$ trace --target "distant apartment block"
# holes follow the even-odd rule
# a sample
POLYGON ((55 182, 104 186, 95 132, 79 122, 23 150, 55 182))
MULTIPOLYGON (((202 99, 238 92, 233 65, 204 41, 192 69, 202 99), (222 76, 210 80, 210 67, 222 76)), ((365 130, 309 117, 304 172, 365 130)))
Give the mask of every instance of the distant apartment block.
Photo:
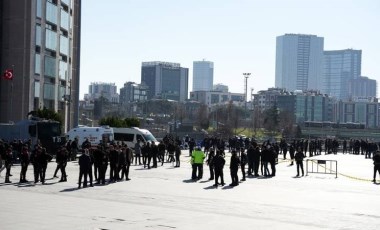
POLYGON ((159 98, 164 99, 179 101, 185 101, 188 97, 188 68, 181 67, 179 63, 175 63, 155 61, 156 62, 143 62, 141 72, 141 84, 148 86, 147 99, 159 98))
POLYGON ((276 37, 276 58, 275 81, 275 87, 280 88, 284 88, 289 91, 300 90, 320 90, 322 85, 322 66, 323 56, 324 38, 315 35, 293 34, 284 34, 286 35, 276 37))
POLYGON ((212 90, 213 86, 214 65, 214 63, 213 62, 202 60, 204 61, 194 61, 193 64, 193 91, 208 91, 212 90))
POLYGON ((85 94, 85 100, 90 100, 92 101, 101 97, 106 98, 109 102, 114 103, 119 103, 119 95, 117 92, 117 86, 113 83, 94 82, 90 84, 88 94, 85 94))

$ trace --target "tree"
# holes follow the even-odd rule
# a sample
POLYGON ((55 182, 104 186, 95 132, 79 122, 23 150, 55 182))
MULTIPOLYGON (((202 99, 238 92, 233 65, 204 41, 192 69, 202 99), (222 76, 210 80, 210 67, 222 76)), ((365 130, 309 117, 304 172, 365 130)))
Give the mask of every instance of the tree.
POLYGON ((291 112, 287 110, 283 110, 279 112, 279 126, 282 130, 282 133, 284 137, 291 137, 295 135, 294 124, 295 119, 295 115, 291 112))
POLYGON ((63 124, 63 120, 61 115, 53 110, 49 109, 48 110, 45 106, 43 109, 39 109, 34 113, 37 117, 49 120, 52 120, 60 122, 62 124, 63 124))
POLYGON ((209 125, 208 113, 208 109, 206 105, 204 104, 203 104, 199 107, 198 114, 198 123, 199 127, 206 130, 208 129, 210 124, 209 125))
POLYGON ((99 125, 107 125, 111 127, 119 128, 138 127, 140 126, 140 122, 139 119, 135 118, 127 118, 123 119, 118 117, 104 117, 99 121, 99 125))
POLYGON ((279 118, 278 110, 276 105, 274 105, 274 106, 264 112, 264 128, 271 132, 275 132, 278 130, 279 118))

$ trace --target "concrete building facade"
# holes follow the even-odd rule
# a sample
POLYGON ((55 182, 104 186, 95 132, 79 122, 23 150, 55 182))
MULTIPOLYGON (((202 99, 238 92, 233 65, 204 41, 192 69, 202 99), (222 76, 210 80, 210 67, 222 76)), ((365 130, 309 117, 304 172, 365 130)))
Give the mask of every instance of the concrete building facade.
POLYGON ((13 80, 0 80, 0 122, 17 121, 25 118, 28 113, 45 107, 61 114, 65 119, 65 130, 78 125, 80 52, 81 0, 1 0, 0 5, 0 69, 2 73, 8 69, 13 69, 13 80))
POLYGON ((202 60, 204 61, 194 61, 193 64, 193 91, 209 91, 213 89, 213 80, 214 68, 214 64, 213 62, 202 60))

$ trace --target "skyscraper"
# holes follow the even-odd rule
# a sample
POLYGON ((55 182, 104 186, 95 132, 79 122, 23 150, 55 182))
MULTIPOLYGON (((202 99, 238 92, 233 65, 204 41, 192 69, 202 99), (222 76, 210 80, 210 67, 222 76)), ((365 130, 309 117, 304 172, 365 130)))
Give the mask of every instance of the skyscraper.
POLYGON ((349 84, 350 80, 357 79, 361 76, 361 57, 362 51, 360 50, 346 49, 344 50, 324 51, 323 72, 323 88, 322 92, 327 94, 338 99, 349 99, 349 84))
POLYGON ((188 68, 181 67, 179 63, 160 62, 156 61, 156 62, 142 62, 141 83, 148 86, 147 99, 158 98, 180 101, 185 101, 188 97, 188 68))
POLYGON ((44 107, 59 112, 65 119, 65 129, 78 125, 80 46, 81 0, 2 0, 0 4, 0 67, 1 73, 8 69, 13 69, 13 81, 1 79, 0 86, 0 122, 17 121, 25 118, 28 112, 44 107))
POLYGON ((213 62, 202 60, 204 61, 194 61, 193 64, 193 91, 209 91, 213 89, 213 75, 214 69, 213 62))
POLYGON ((324 41, 323 37, 318 37, 315 35, 291 34, 284 34, 286 35, 276 37, 276 63, 275 86, 279 88, 284 88, 289 91, 300 90, 321 90, 322 82, 322 72, 323 50, 324 41))

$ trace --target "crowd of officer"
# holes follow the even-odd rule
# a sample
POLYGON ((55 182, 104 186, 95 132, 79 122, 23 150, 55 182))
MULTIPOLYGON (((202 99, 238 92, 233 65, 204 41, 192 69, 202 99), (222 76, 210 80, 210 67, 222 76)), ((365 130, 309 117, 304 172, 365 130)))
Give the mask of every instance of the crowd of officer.
MULTIPOLYGON (((192 167, 191 180, 200 180, 203 176, 203 165, 205 161, 210 172, 209 180, 215 180, 214 186, 224 185, 224 168, 226 151, 231 153, 229 165, 231 180, 230 186, 236 186, 240 184, 238 173, 240 168, 242 177, 241 181, 245 181, 247 176, 258 177, 276 177, 276 166, 279 156, 283 154, 283 159, 287 159, 287 152, 290 156, 290 166, 295 162, 297 166, 297 176, 304 176, 303 161, 308 152, 310 157, 322 154, 324 148, 325 154, 336 154, 339 147, 342 147, 343 153, 362 154, 367 158, 373 156, 374 166, 374 183, 376 179, 376 172, 380 173, 380 158, 376 143, 362 140, 344 140, 339 143, 336 139, 317 140, 282 140, 278 143, 267 141, 260 145, 256 141, 234 137, 226 141, 216 138, 205 138, 200 145, 195 148, 196 144, 193 138, 187 138, 185 141, 187 145, 192 147, 189 151, 192 167)), ((132 147, 122 143, 99 144, 95 147, 87 140, 79 147, 77 138, 68 142, 56 151, 56 167, 53 177, 57 177, 59 170, 61 177, 59 182, 67 182, 66 166, 68 161, 77 159, 80 148, 82 152, 78 159, 79 171, 78 188, 99 184, 112 183, 123 180, 130 180, 129 171, 131 164, 140 165, 147 169, 156 168, 159 163, 172 163, 174 167, 180 167, 181 146, 183 146, 183 142, 168 135, 157 145, 153 143, 143 143, 139 141, 132 147), (109 167, 109 179, 106 181, 106 172, 109 167)), ((0 140, 0 157, 1 171, 5 168, 5 183, 11 183, 11 167, 16 156, 21 166, 20 178, 19 183, 27 183, 26 175, 30 162, 33 166, 34 183, 40 182, 44 184, 46 180, 46 168, 52 157, 40 143, 32 146, 30 141, 15 141, 8 143, 0 140)))

